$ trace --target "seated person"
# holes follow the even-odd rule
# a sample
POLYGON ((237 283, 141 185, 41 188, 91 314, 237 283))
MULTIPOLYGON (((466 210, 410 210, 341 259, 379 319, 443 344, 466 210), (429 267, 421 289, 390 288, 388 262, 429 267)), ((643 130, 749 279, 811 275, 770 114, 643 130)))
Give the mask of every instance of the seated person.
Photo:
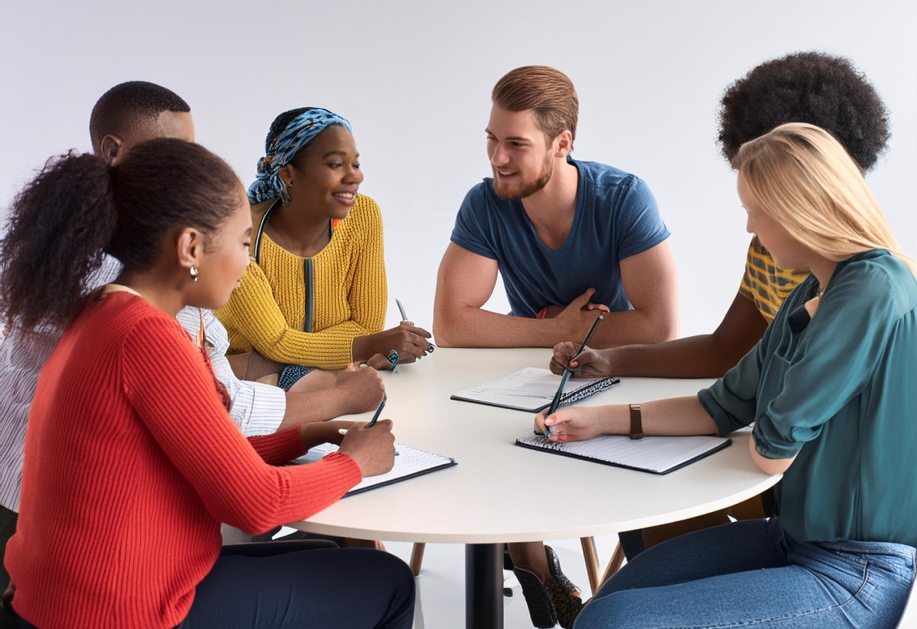
MULTIPOLYGON (((849 60, 817 52, 794 53, 763 63, 730 86, 721 100, 719 137, 724 156, 731 161, 741 145, 787 122, 807 122, 828 130, 842 143, 862 171, 867 172, 875 165, 889 138, 888 113, 875 89, 849 60)), ((778 266, 757 238, 753 238, 748 250, 744 274, 738 293, 720 325, 712 334, 700 335, 653 345, 633 345, 603 350, 585 356, 578 362, 589 373, 618 376, 673 377, 720 377, 759 341, 784 300, 810 273, 806 270, 784 269, 778 266)), ((728 522, 727 511, 669 525, 621 534, 622 547, 629 561, 645 548, 675 536, 709 526, 728 522)), ((728 514, 737 519, 759 518, 770 514, 772 491, 758 497, 729 509, 728 514)), ((562 372, 565 356, 578 349, 579 341, 573 337, 560 346, 551 367, 557 373, 562 372)))
MULTIPOLYGON (((228 330, 232 353, 255 352, 275 363, 334 370, 396 351, 401 362, 412 362, 430 351, 429 333, 408 323, 383 332, 387 303, 387 288, 384 262, 382 220, 378 205, 370 198, 356 193, 363 177, 349 121, 331 112, 316 108, 300 108, 283 113, 275 119, 265 140, 266 155, 258 163, 258 178, 248 190, 253 212, 252 264, 228 302, 217 314, 228 330)), ((309 370, 290 368, 281 373, 281 381, 300 377, 309 370)))
MULTIPOLYGON (((575 137, 579 102, 571 80, 558 70, 543 66, 525 66, 509 72, 494 86, 493 105, 487 129, 487 148, 494 176, 471 189, 460 208, 451 240, 438 272, 433 329, 440 345, 467 347, 551 346, 575 336, 584 337, 600 309, 610 313, 593 338, 596 346, 637 342, 658 342, 677 336, 677 279, 667 231, 648 186, 635 176, 603 164, 570 159, 575 137), (512 311, 509 316, 481 309, 493 292, 498 272, 502 275, 512 311)), ((569 627, 582 604, 578 589, 557 568, 551 573, 557 557, 540 543, 508 545, 535 626, 552 628, 556 617, 563 627, 569 627)))
MULTIPOLYGON (((912 385, 917 366, 917 261, 905 255, 883 212, 866 185, 859 166, 827 131, 806 123, 791 122, 741 146, 732 162, 738 173, 738 194, 747 213, 747 225, 781 268, 807 268, 812 272, 783 302, 762 340, 713 386, 693 396, 641 404, 642 432, 648 435, 726 434, 754 423, 749 456, 767 474, 784 474, 776 490, 776 517, 714 527, 682 536, 644 551, 604 584, 576 621, 576 629, 656 627, 896 627, 915 575, 917 504, 910 453, 917 447, 917 389, 912 385)), ((550 416, 536 416, 537 427, 553 426, 553 441, 569 441, 632 431, 628 405, 599 407, 567 407, 550 416)))
MULTIPOLYGON (((225 329, 210 311, 188 307, 179 312, 177 318, 193 338, 197 338, 202 316, 211 360, 217 376, 228 390, 232 402, 231 415, 246 436, 266 434, 306 422, 322 420, 372 409, 382 398, 384 388, 379 378, 369 370, 342 374, 330 382, 301 383, 287 394, 275 387, 241 381, 235 377, 225 355, 229 345, 225 329)), ((25 335, 15 323, 0 340, 0 406, 4 412, 4 438, 0 447, 0 589, 4 589, 10 579, 2 568, 2 558, 6 543, 15 530, 21 485, 23 450, 29 410, 41 369, 64 330, 47 326, 25 335)), ((140 81, 130 81, 111 88, 95 103, 90 120, 90 134, 94 153, 110 164, 118 164, 135 145, 154 138, 171 137, 194 141, 194 125, 189 105, 174 92, 156 84, 140 81)), ((121 263, 109 255, 104 255, 102 267, 88 280, 87 289, 91 290, 114 279, 121 270, 121 263)), ((57 263, 58 258, 45 258, 45 264, 57 263)))
POLYGON ((597 348, 624 343, 665 341, 677 335, 677 283, 674 259, 667 241, 669 235, 649 188, 640 178, 604 164, 571 159, 578 115, 578 99, 572 82, 560 71, 544 66, 527 66, 513 70, 499 80, 492 93, 493 105, 487 129, 487 149, 493 176, 472 188, 463 202, 438 273, 433 330, 440 345, 462 347, 552 347, 558 342, 585 336, 596 315, 588 310, 599 307, 612 312, 593 340, 597 348), (502 276, 511 309, 509 317, 482 309, 493 292, 498 272, 502 276))
POLYGON ((415 586, 408 566, 389 554, 367 549, 297 550, 300 544, 273 546, 274 553, 221 555, 219 527, 222 521, 252 533, 308 517, 338 500, 364 476, 383 473, 393 466, 394 444, 390 420, 369 428, 347 422, 309 423, 247 440, 228 414, 229 396, 214 374, 204 347, 192 341, 174 317, 185 307, 216 309, 224 304, 248 265, 251 215, 244 189, 227 163, 198 145, 169 137, 137 145, 114 167, 94 155, 68 154, 50 162, 13 202, 11 228, 0 255, 0 314, 6 324, 17 322, 26 334, 41 326, 68 327, 42 370, 30 413, 26 440, 20 518, 4 562, 17 588, 12 603, 23 627, 53 628, 118 627, 303 627, 310 626, 411 627, 415 586), (100 263, 103 249, 124 265, 117 279, 83 298, 84 282, 100 263), (303 454, 308 447, 327 441, 340 443, 340 450, 313 464, 276 467, 303 454), (45 264, 49 250, 68 264, 45 264))

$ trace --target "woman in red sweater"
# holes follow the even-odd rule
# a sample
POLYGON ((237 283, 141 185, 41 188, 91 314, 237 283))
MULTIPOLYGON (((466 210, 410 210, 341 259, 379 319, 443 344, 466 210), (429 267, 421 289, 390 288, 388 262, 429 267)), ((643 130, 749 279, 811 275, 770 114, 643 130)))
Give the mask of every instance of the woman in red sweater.
POLYGON ((228 165, 200 145, 163 138, 140 145, 114 168, 95 156, 71 154, 52 161, 16 198, 0 258, 0 309, 7 323, 16 321, 28 330, 45 325, 69 326, 41 374, 29 418, 19 523, 7 549, 6 566, 16 587, 13 603, 22 627, 56 628, 351 627, 409 628, 413 620, 414 584, 408 567, 392 555, 366 549, 288 550, 281 544, 259 557, 220 553, 220 522, 257 534, 283 523, 307 518, 339 499, 364 476, 386 472, 393 464, 394 449, 390 420, 347 432, 338 452, 310 465, 274 467, 302 455, 310 446, 339 439, 338 428, 352 426, 348 421, 308 425, 246 440, 225 409, 226 399, 199 345, 192 341, 173 317, 186 305, 214 309, 223 306, 247 267, 251 220, 245 191, 228 165), (120 260, 125 269, 117 281, 82 299, 82 284, 99 263, 103 249, 120 260))

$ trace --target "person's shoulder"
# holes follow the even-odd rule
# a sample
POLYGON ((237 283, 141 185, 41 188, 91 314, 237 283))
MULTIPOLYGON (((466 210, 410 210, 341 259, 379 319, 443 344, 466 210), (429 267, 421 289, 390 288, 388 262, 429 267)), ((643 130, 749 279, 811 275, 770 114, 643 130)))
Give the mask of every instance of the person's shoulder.
POLYGON ((863 300, 877 300, 888 304, 896 313, 903 314, 912 310, 917 306, 917 280, 906 263, 884 249, 875 249, 857 254, 839 264, 840 268, 837 272, 836 286, 850 289, 852 294, 863 300))
POLYGON ((338 224, 346 227, 350 227, 354 229, 372 228, 382 223, 382 216, 380 206, 375 200, 368 196, 358 193, 353 206, 345 219, 341 220, 338 224))
POLYGON ((607 189, 612 188, 628 188, 637 185, 647 185, 638 176, 610 165, 598 162, 574 160, 575 164, 583 175, 585 177, 593 182, 596 186, 607 189))

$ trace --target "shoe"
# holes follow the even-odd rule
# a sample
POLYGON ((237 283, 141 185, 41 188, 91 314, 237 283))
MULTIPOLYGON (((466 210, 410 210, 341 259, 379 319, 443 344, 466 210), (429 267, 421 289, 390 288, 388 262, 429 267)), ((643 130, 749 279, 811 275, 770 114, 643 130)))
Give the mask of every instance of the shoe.
POLYGON ((576 618, 584 606, 579 590, 564 574, 561 570, 559 559, 551 547, 545 546, 546 555, 551 575, 543 585, 550 599, 558 621, 564 629, 571 629, 576 618))
POLYGON ((521 585, 523 594, 528 607, 532 623, 536 627, 542 629, 550 629, 556 626, 557 616, 549 592, 538 576, 532 572, 516 566, 513 571, 521 585))

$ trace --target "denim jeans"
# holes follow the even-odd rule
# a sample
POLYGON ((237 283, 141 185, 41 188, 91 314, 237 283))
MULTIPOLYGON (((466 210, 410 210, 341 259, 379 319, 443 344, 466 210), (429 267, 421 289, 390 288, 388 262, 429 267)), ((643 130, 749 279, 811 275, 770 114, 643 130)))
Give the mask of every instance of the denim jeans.
POLYGON ((776 518, 728 524, 681 536, 644 551, 608 581, 585 607, 575 623, 575 629, 627 629, 767 627, 785 629, 894 628, 902 613, 915 575, 915 548, 901 544, 857 541, 797 542, 783 532, 776 518))

